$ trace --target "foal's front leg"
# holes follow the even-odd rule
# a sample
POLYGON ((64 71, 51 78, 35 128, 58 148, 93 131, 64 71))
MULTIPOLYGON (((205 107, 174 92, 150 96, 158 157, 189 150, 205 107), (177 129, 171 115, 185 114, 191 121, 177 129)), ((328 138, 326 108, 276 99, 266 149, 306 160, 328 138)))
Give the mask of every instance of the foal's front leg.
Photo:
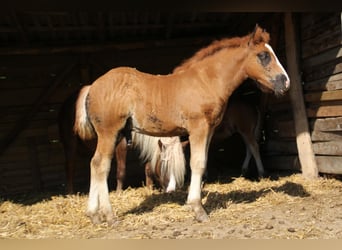
POLYGON ((210 142, 211 134, 213 133, 203 133, 203 131, 197 135, 189 135, 191 157, 190 161, 191 173, 191 179, 187 202, 192 208, 195 213, 196 219, 197 221, 202 222, 209 220, 207 213, 204 209, 201 200, 201 194, 202 178, 206 168, 208 150, 208 146, 210 142))
POLYGON ((113 138, 110 136, 104 136, 98 135, 98 143, 96 151, 91 161, 91 172, 90 187, 88 203, 87 211, 87 215, 91 218, 92 222, 96 224, 106 220, 110 224, 114 223, 114 218, 109 198, 108 186, 107 181, 108 175, 110 170, 114 147, 115 138, 113 138))

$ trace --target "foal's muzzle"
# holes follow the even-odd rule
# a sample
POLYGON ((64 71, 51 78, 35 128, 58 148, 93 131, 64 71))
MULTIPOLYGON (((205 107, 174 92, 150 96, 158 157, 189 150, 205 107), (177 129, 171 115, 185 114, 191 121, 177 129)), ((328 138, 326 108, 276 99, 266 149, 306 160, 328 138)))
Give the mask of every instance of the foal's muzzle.
POLYGON ((275 79, 272 80, 272 82, 274 85, 274 91, 276 95, 282 95, 289 89, 290 85, 290 81, 288 77, 284 74, 280 74, 276 75, 275 79))

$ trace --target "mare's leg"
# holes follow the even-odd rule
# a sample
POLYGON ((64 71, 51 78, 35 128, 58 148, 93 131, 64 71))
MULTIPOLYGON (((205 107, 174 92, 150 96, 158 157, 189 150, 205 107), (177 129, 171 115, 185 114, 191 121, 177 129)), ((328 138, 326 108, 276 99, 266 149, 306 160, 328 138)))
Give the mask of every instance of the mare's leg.
POLYGON ((107 221, 111 225, 114 221, 112 209, 110 204, 108 188, 107 179, 110 170, 113 153, 115 145, 115 136, 109 133, 105 134, 98 133, 98 142, 96 150, 94 155, 91 161, 91 169, 90 188, 88 201, 87 214, 91 219, 93 223, 99 223, 103 221, 107 221))
POLYGON ((246 154, 242 167, 242 174, 245 175, 247 173, 250 160, 252 155, 251 156, 251 152, 249 148, 248 142, 245 141, 246 154))
POLYGON ((196 220, 200 222, 207 221, 209 218, 207 214, 202 205, 201 198, 201 194, 202 178, 206 168, 208 148, 212 134, 208 129, 202 129, 206 126, 202 126, 202 128, 192 132, 189 137, 190 145, 190 152, 191 156, 190 160, 191 174, 191 179, 187 202, 192 208, 195 213, 196 220))
POLYGON ((125 137, 123 137, 119 142, 116 147, 115 150, 117 165, 117 174, 116 172, 117 184, 116 191, 120 193, 123 189, 123 184, 126 174, 126 168, 127 148, 127 142, 125 137))
POLYGON ((265 174, 263 165, 261 159, 259 150, 259 146, 255 140, 254 142, 250 144, 250 149, 256 162, 259 177, 263 177, 264 175, 265 174))
POLYGON ((145 165, 145 171, 146 185, 148 188, 153 189, 153 172, 151 167, 151 163, 149 162, 148 161, 145 165))
MULTIPOLYGON (((246 156, 245 160, 246 162, 247 156, 247 154, 249 154, 249 158, 248 161, 249 163, 250 157, 251 153, 252 154, 255 160, 257 167, 259 177, 263 177, 264 175, 264 168, 261 159, 259 150, 259 146, 254 136, 250 136, 248 137, 244 135, 243 136, 246 146, 246 156), (247 153, 248 152, 250 153, 247 153)), ((248 165, 248 162, 246 168, 245 170, 247 171, 248 165)), ((243 165, 243 169, 245 166, 245 165, 243 165)), ((243 163, 245 164, 245 162, 243 163)))

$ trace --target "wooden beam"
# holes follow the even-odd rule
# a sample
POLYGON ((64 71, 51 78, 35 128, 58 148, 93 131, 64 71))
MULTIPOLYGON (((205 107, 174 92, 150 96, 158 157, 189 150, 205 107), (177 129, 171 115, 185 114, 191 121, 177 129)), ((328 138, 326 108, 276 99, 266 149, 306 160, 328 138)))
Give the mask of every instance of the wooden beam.
MULTIPOLYGON (((318 155, 327 155, 342 156, 342 145, 341 141, 329 141, 325 142, 318 142, 313 144, 313 146, 314 152, 318 155)), ((341 171, 342 169, 342 164, 341 166, 341 171)))
POLYGON ((310 93, 305 94, 305 101, 308 102, 316 102, 327 101, 338 100, 342 100, 342 90, 337 90, 335 91, 326 91, 310 93))
POLYGON ((342 89, 342 73, 341 73, 334 75, 321 79, 310 82, 306 82, 304 86, 304 89, 307 91, 312 91, 327 90, 329 91, 338 90, 342 89))
POLYGON ((195 46, 207 44, 216 38, 212 36, 206 36, 208 37, 192 38, 184 38, 164 40, 150 40, 134 42, 116 43, 115 42, 111 43, 92 44, 86 45, 62 46, 58 47, 54 46, 50 47, 46 47, 24 48, 14 47, 0 48, 0 56, 11 55, 33 55, 50 54, 54 54, 87 53, 92 53, 104 51, 109 50, 115 50, 122 51, 138 49, 161 48, 175 47, 190 46, 195 46))
POLYGON ((281 155, 276 155, 274 156, 267 156, 263 158, 263 162, 266 168, 268 169, 287 170, 300 171, 300 164, 297 155, 285 155, 287 156, 281 155))
POLYGON ((298 43, 295 24, 293 20, 293 13, 285 13, 285 37, 286 53, 288 73, 290 78, 291 84, 289 92, 294 116, 298 154, 299 159, 303 176, 307 178, 318 178, 318 170, 312 145, 304 102, 299 67, 299 60, 297 44, 298 43))
POLYGON ((342 131, 335 131, 327 132, 317 131, 313 131, 311 135, 312 141, 341 141, 342 139, 342 131))
POLYGON ((310 125, 311 125, 312 130, 321 131, 342 131, 342 117, 335 117, 337 118, 333 118, 317 119, 312 121, 310 125))
POLYGON ((342 157, 340 156, 317 156, 317 162, 319 169, 319 171, 323 173, 336 174, 342 174, 342 157))
POLYGON ((335 105, 331 106, 325 106, 315 107, 311 107, 307 109, 307 113, 308 117, 312 118, 319 117, 331 117, 342 116, 342 105, 335 105))
POLYGON ((29 158, 31 169, 32 181, 32 185, 33 191, 42 191, 42 181, 39 161, 38 158, 38 154, 37 145, 35 139, 35 137, 27 137, 27 141, 29 154, 29 158))

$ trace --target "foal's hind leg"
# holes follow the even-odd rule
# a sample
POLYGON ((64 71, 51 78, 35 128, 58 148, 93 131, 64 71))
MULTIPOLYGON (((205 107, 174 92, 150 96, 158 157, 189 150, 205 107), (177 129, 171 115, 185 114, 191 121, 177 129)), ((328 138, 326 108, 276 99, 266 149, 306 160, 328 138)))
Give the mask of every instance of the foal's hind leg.
POLYGON ((119 192, 121 192, 123 188, 123 183, 125 178, 126 172, 126 167, 127 147, 127 142, 125 137, 123 137, 119 142, 115 149, 116 158, 117 164, 117 174, 116 172, 117 184, 116 191, 119 192))
POLYGON ((209 218, 207 214, 202 205, 201 198, 201 194, 202 178, 206 168, 208 149, 212 133, 205 131, 201 130, 196 132, 199 132, 195 134, 190 134, 189 138, 190 144, 190 149, 191 157, 190 161, 191 173, 191 179, 187 202, 192 208, 195 213, 196 219, 197 221, 202 222, 207 221, 209 218))
POLYGON ((109 224, 113 223, 113 214, 109 198, 107 179, 110 170, 114 147, 115 141, 115 137, 107 134, 106 135, 98 134, 98 142, 96 150, 94 155, 91 161, 91 173, 90 186, 89 197, 88 201, 87 214, 91 219, 93 223, 99 223, 106 220, 109 224))

